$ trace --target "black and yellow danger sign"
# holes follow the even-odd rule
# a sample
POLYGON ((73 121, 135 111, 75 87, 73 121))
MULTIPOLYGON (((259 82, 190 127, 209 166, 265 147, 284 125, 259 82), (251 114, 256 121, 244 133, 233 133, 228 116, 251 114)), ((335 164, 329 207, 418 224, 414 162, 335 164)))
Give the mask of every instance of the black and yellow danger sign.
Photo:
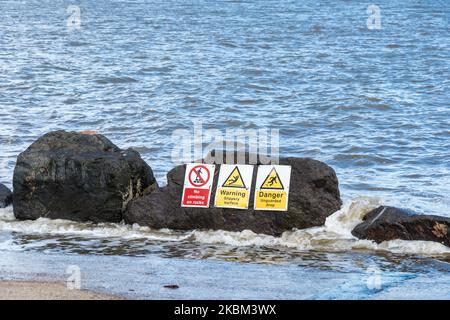
POLYGON ((223 164, 220 168, 218 183, 218 186, 215 197, 215 206, 217 207, 241 209, 247 209, 249 201, 251 184, 252 183, 253 167, 252 165, 229 165, 223 164))
POLYGON ((288 208, 289 184, 290 182, 291 168, 290 166, 268 165, 263 165, 258 167, 258 171, 256 183, 254 208, 257 210, 271 210, 286 211, 288 208))
POLYGON ((238 166, 235 166, 233 170, 223 184, 222 187, 227 187, 242 188, 246 188, 244 181, 241 174, 238 166))

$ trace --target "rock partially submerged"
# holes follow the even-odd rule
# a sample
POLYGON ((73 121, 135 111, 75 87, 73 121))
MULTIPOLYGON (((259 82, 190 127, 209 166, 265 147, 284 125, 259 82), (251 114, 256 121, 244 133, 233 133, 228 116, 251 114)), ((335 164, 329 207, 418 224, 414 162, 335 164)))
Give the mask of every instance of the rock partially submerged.
POLYGON ((12 192, 4 185, 0 183, 0 208, 4 208, 8 206, 12 203, 12 192))
POLYGON ((407 210, 384 206, 380 206, 370 212, 364 217, 364 221, 353 229, 352 234, 361 239, 368 239, 380 243, 384 241, 397 239, 406 240, 421 240, 438 242, 450 247, 450 218, 431 215, 419 215, 407 210))
MULTIPOLYGON (((278 235, 285 231, 295 228, 303 229, 324 224, 326 218, 339 209, 342 203, 340 197, 337 177, 334 170, 324 163, 308 158, 281 158, 280 165, 292 165, 288 210, 287 212, 273 211, 253 211, 254 189, 251 192, 248 210, 243 210, 212 207, 214 200, 219 170, 216 169, 211 197, 211 208, 186 208, 180 206, 182 196, 183 184, 186 165, 181 165, 176 167, 167 174, 168 185, 152 193, 131 201, 124 215, 125 221, 131 224, 136 223, 140 225, 155 228, 166 228, 186 230, 193 229, 219 229, 231 231, 241 231, 247 229, 260 233, 278 235)), ((220 162, 214 158, 215 153, 213 152, 202 161, 208 163, 220 162)), ((231 161, 226 163, 248 163, 249 155, 247 154, 244 159, 231 161)), ((253 176, 253 186, 256 179, 256 167, 253 176)), ((262 163, 259 158, 258 164, 262 163)))
POLYGON ((94 133, 85 134, 73 132, 57 131, 46 134, 35 142, 25 151, 19 155, 14 172, 13 184, 14 188, 13 206, 16 219, 35 219, 42 217, 57 219, 68 219, 78 221, 109 222, 120 222, 127 203, 134 198, 141 195, 153 187, 157 187, 151 168, 144 162, 136 151, 129 149, 123 151, 102 135, 94 133))

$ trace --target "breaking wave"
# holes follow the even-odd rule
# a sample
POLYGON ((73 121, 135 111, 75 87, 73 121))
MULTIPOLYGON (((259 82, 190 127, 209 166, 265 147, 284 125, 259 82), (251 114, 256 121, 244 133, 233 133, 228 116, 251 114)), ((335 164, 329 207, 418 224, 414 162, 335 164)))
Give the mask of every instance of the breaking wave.
POLYGON ((34 221, 30 220, 21 221, 14 218, 12 206, 4 209, 0 209, 0 231, 17 232, 27 234, 41 234, 64 235, 74 235, 83 237, 110 238, 137 239, 142 239, 164 241, 182 241, 190 237, 192 233, 178 232, 167 229, 154 230, 147 227, 143 227, 136 224, 130 226, 122 223, 83 223, 60 219, 54 219, 40 218, 34 221))
POLYGON ((308 250, 327 251, 342 251, 357 250, 386 251, 396 253, 411 254, 434 255, 445 255, 450 254, 450 248, 436 242, 428 241, 416 241, 396 240, 386 241, 378 244, 370 240, 361 240, 354 237, 351 233, 355 226, 362 222, 364 215, 382 204, 381 199, 370 197, 360 197, 345 203, 341 209, 327 218, 324 226, 284 232, 280 237, 276 237, 258 234, 248 230, 240 232, 216 231, 195 231, 194 235, 197 241, 209 243, 222 243, 237 246, 241 245, 248 246, 282 246, 304 251, 308 250))
POLYGON ((187 232, 164 229, 156 230, 141 226, 109 223, 94 224, 90 223, 81 223, 64 220, 53 220, 42 218, 32 221, 20 221, 15 219, 11 207, 0 209, 0 231, 16 232, 30 234, 72 235, 84 237, 134 239, 140 239, 160 241, 187 241, 205 244, 221 244, 233 246, 248 246, 285 247, 301 251, 324 251, 339 252, 355 250, 374 251, 382 251, 403 254, 417 254, 434 256, 439 255, 450 255, 450 248, 436 242, 426 241, 414 241, 396 240, 386 241, 379 244, 369 240, 362 240, 355 238, 350 231, 361 222, 366 213, 382 204, 381 198, 359 197, 345 203, 340 210, 327 218, 324 226, 298 230, 286 231, 279 237, 255 233, 249 230, 245 230, 241 232, 234 232, 219 230, 215 231, 211 230, 207 231, 197 230, 187 232))

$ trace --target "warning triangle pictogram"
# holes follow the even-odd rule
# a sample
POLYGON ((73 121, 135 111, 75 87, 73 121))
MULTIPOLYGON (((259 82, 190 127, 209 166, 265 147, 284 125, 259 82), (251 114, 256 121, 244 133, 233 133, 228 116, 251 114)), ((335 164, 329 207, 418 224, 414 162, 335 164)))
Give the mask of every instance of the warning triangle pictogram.
POLYGON ((242 188, 246 188, 245 184, 242 178, 242 176, 239 170, 238 166, 236 166, 232 171, 228 177, 223 184, 222 187, 227 187, 242 188))
POLYGON ((262 184, 260 189, 279 189, 284 190, 284 187, 278 174, 275 168, 274 169, 273 167, 268 176, 267 176, 262 184))

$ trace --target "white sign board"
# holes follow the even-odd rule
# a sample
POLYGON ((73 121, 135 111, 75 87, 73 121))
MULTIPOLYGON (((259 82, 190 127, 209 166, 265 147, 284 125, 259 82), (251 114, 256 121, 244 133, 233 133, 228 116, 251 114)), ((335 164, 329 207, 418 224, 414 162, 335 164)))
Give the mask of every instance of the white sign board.
POLYGON ((182 207, 201 207, 205 208, 209 207, 210 197, 211 191, 214 175, 215 165, 207 164, 195 163, 190 164, 186 164, 186 169, 184 182, 182 199, 181 204, 182 207))

